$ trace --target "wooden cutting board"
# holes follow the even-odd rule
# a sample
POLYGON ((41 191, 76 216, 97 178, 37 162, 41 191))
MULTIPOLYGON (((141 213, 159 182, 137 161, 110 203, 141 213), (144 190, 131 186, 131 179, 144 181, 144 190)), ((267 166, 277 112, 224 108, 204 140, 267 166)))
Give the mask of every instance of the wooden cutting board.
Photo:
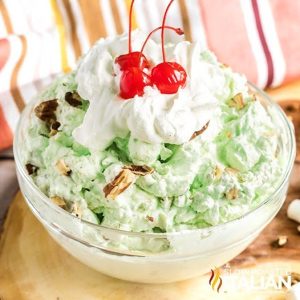
MULTIPOLYGON (((208 283, 209 275, 171 284, 153 285, 131 283, 119 280, 106 276, 91 269, 82 264, 72 257, 53 241, 41 225, 30 212, 19 192, 10 206, 3 231, 0 237, 0 300, 97 300, 107 299, 116 300, 120 299, 129 300, 140 299, 147 300, 168 299, 172 300, 181 299, 187 300, 226 299, 254 299, 285 299, 285 290, 276 291, 272 289, 261 291, 252 291, 235 294, 222 292, 218 293, 213 291, 208 283)), ((300 279, 300 235, 296 229, 297 224, 286 217, 287 204, 293 199, 300 198, 300 164, 296 163, 294 169, 288 196, 284 206, 276 217, 267 227, 253 244, 230 263, 232 270, 258 270, 266 273, 275 268, 294 272, 293 277, 300 279), (288 243, 282 248, 275 249, 270 245, 279 235, 288 235, 288 243)), ((289 99, 300 99, 300 82, 271 92, 278 100, 289 99)))

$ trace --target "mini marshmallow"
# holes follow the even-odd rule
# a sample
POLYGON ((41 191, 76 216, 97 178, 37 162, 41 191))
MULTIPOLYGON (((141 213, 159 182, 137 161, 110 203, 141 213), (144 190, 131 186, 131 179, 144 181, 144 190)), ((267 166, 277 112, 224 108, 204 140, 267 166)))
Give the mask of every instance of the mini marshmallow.
POLYGON ((298 199, 294 199, 289 205, 287 211, 288 218, 289 218, 299 223, 300 223, 300 200, 298 199))
POLYGON ((289 290, 286 295, 286 300, 300 300, 300 282, 292 286, 289 290))

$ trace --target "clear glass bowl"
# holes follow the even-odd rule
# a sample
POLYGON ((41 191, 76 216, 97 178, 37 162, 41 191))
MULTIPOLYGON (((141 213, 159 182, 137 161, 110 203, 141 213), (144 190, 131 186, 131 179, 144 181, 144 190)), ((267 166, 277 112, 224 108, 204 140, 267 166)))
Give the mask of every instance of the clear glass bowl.
POLYGON ((83 263, 105 274, 118 278, 131 281, 149 283, 164 283, 182 280, 204 274, 211 269, 222 265, 241 253, 258 235, 273 218, 281 207, 285 199, 290 175, 295 157, 295 143, 293 126, 279 106, 271 101, 266 94, 252 86, 257 94, 259 99, 269 112, 281 131, 280 142, 281 151, 286 153, 286 165, 277 186, 274 186, 274 192, 256 208, 239 218, 223 224, 203 229, 192 230, 170 233, 137 233, 107 228, 79 219, 52 203, 49 198, 41 192, 27 173, 22 160, 22 148, 23 142, 26 137, 25 130, 32 112, 33 104, 27 106, 20 119, 14 141, 14 151, 20 187, 28 206, 54 239, 67 251, 83 263))

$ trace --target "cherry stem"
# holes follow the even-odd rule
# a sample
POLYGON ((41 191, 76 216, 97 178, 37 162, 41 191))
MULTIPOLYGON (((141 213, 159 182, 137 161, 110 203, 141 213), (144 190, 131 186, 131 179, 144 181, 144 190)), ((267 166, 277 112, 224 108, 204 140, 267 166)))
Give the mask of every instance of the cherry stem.
MULTIPOLYGON (((147 43, 150 38, 153 34, 159 30, 161 30, 163 27, 161 26, 159 27, 158 27, 151 31, 148 35, 140 51, 141 53, 142 54, 147 43)), ((174 31, 179 35, 183 35, 184 33, 184 32, 181 28, 177 28, 165 25, 164 28, 167 29, 173 30, 174 31)))
POLYGON ((169 10, 170 7, 174 1, 175 0, 171 0, 168 5, 165 11, 163 18, 162 26, 161 37, 162 48, 163 62, 167 61, 166 60, 165 50, 164 46, 165 38, 165 26, 167 14, 169 10))
POLYGON ((131 2, 129 14, 129 28, 128 33, 129 31, 128 46, 128 50, 130 54, 132 51, 131 37, 132 29, 132 17, 133 5, 135 0, 132 0, 131 2))

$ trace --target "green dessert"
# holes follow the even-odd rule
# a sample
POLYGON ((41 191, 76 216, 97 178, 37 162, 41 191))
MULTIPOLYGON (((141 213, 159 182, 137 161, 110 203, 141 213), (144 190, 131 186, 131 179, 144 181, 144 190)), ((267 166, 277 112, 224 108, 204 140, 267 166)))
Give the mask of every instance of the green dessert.
MULTIPOLYGON (((143 93, 126 100, 119 96, 118 85, 122 71, 114 62, 117 56, 127 43, 127 35, 99 41, 82 59, 74 72, 60 77, 39 96, 26 131, 27 135, 23 151, 23 160, 28 172, 39 189, 58 205, 82 219, 108 227, 138 232, 166 232, 202 228, 230 221, 243 215, 263 202, 273 191, 282 170, 282 153, 277 149, 279 133, 273 120, 263 106, 249 90, 245 78, 219 63, 211 52, 202 49, 199 45, 186 42, 168 45, 166 53, 185 68, 188 81, 173 94, 162 93, 155 84, 144 87, 143 93)), ((151 40, 144 51, 154 64, 161 62, 160 45, 151 40)), ((139 48, 144 38, 143 34, 137 31, 133 35, 133 46, 139 48)))

